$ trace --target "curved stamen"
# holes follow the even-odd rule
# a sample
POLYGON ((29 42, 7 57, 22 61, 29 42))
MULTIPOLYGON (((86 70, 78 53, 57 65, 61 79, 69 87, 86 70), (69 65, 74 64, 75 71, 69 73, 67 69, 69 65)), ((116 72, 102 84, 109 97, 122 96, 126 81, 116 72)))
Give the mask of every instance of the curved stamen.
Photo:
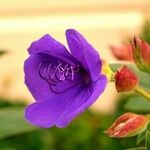
POLYGON ((79 66, 74 66, 76 67, 71 66, 68 64, 67 63, 64 67, 62 63, 58 63, 58 65, 56 66, 52 66, 52 64, 50 64, 47 66, 42 66, 42 63, 40 63, 38 67, 38 72, 40 77, 49 84, 49 87, 52 92, 56 94, 60 94, 65 92, 69 90, 69 89, 74 87, 75 85, 76 87, 76 84, 61 91, 58 90, 57 87, 59 83, 61 83, 66 80, 73 81, 74 79, 75 73, 79 71, 79 66))
POLYGON ((67 80, 69 81, 73 81, 74 79, 74 74, 73 67, 70 67, 69 69, 68 67, 65 75, 67 80))
POLYGON ((51 63, 48 67, 47 72, 48 76, 48 80, 52 81, 52 82, 56 83, 57 82, 53 79, 52 78, 50 75, 51 63))
POLYGON ((52 86, 49 85, 50 90, 54 93, 57 94, 61 94, 67 91, 76 86, 78 86, 76 85, 80 83, 78 83, 74 84, 74 85, 69 87, 64 90, 60 91, 56 90, 53 89, 52 86))
POLYGON ((52 79, 50 76, 47 77, 49 78, 46 77, 47 73, 49 75, 50 69, 50 64, 47 70, 46 69, 45 67, 43 73, 44 71, 43 75, 41 71, 42 71, 42 63, 40 63, 38 67, 38 72, 40 77, 47 82, 50 83, 50 81, 55 82, 51 84, 55 84, 57 82, 53 80, 52 79))
POLYGON ((57 80, 57 81, 61 82, 64 81, 59 78, 61 77, 58 77, 58 73, 56 71, 55 77, 57 80))

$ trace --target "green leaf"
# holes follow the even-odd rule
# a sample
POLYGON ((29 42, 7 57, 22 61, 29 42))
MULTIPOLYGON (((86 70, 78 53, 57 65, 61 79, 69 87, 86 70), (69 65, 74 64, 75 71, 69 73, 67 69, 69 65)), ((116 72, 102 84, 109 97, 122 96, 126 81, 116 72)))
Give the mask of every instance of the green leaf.
POLYGON ((150 20, 148 19, 146 19, 143 25, 142 30, 141 37, 146 41, 149 43, 150 43, 150 20))
POLYGON ((1 150, 16 150, 18 149, 10 148, 1 148, 1 150))
POLYGON ((150 132, 148 130, 146 133, 146 150, 150 150, 150 132))
POLYGON ((149 131, 150 133, 150 123, 148 123, 147 127, 147 131, 149 131))
POLYGON ((144 131, 139 133, 137 137, 137 144, 138 144, 145 139, 146 134, 146 130, 144 130, 144 131))
POLYGON ((134 148, 130 148, 125 150, 146 150, 146 147, 136 147, 134 148))
POLYGON ((125 103, 124 108, 130 111, 139 112, 148 112, 146 113, 150 112, 150 102, 146 100, 142 97, 134 96, 133 96, 125 103))
POLYGON ((109 65, 113 72, 114 71, 115 72, 124 65, 126 65, 128 67, 138 76, 139 80, 139 84, 145 88, 146 88, 150 89, 150 74, 142 72, 139 70, 138 69, 135 65, 136 64, 123 63, 121 64, 117 63, 119 64, 115 63, 111 63, 113 64, 109 64, 109 65))
POLYGON ((30 125, 25 121, 24 116, 24 108, 15 108, 9 107, 11 108, 6 108, 0 109, 0 139, 5 138, 9 136, 13 136, 14 135, 23 133, 31 131, 35 129, 36 129, 36 128, 30 125))

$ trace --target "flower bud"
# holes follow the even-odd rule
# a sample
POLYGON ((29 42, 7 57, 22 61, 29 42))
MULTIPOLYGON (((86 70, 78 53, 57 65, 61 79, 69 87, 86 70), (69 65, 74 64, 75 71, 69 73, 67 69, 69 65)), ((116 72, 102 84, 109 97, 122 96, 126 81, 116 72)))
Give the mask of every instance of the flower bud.
POLYGON ((125 137, 129 137, 134 136, 143 131, 147 128, 148 123, 148 119, 144 116, 143 115, 139 115, 132 113, 125 113, 125 114, 119 117, 114 123, 106 132, 106 134, 107 134, 111 137, 121 138, 125 137))
POLYGON ((115 76, 115 83, 117 91, 118 92, 125 92, 130 91, 134 89, 138 82, 138 78, 137 77, 130 69, 125 66, 123 67, 119 70, 117 72, 115 76))
POLYGON ((134 60, 136 64, 136 65, 141 71, 150 73, 150 45, 146 42, 140 38, 136 37, 135 37, 132 43, 132 47, 134 60))
POLYGON ((110 46, 109 47, 113 55, 119 60, 129 61, 133 61, 132 50, 131 45, 129 44, 124 44, 123 42, 123 44, 117 47, 112 45, 110 46))

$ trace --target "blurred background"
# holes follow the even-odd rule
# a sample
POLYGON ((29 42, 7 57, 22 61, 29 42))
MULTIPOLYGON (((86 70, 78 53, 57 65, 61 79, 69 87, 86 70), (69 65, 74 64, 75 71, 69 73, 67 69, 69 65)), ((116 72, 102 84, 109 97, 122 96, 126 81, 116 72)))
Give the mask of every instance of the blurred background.
MULTIPOLYGON (((84 113, 79 117, 66 129, 58 129, 54 128, 50 129, 39 129, 31 126, 24 121, 23 113, 25 105, 34 101, 34 100, 24 83, 24 76, 23 67, 25 59, 28 57, 27 48, 30 46, 31 42, 38 39, 45 34, 49 34, 67 46, 65 36, 65 30, 68 28, 74 28, 81 32, 98 51, 101 57, 110 63, 114 62, 117 63, 122 61, 114 54, 114 50, 116 47, 123 51, 122 48, 122 43, 128 43, 130 38, 135 35, 139 35, 149 42, 150 40, 150 25, 149 21, 150 17, 150 0, 128 0, 124 1, 116 0, 81 0, 28 0, 24 1, 16 0, 0 0, 0 99, 0 150, 81 150, 120 150, 136 146, 135 145, 135 138, 121 140, 108 138, 103 132, 105 130, 112 124, 113 120, 125 111, 133 111, 142 113, 146 113, 150 112, 150 104, 139 100, 139 107, 134 107, 134 104, 138 98, 133 94, 118 95, 116 91, 113 83, 109 84, 103 94, 92 107, 92 108, 84 113)), ((142 85, 150 89, 150 84, 145 82, 142 85)), ((146 79, 148 78, 144 73, 146 79)), ((132 63, 131 59, 129 63, 132 63)))

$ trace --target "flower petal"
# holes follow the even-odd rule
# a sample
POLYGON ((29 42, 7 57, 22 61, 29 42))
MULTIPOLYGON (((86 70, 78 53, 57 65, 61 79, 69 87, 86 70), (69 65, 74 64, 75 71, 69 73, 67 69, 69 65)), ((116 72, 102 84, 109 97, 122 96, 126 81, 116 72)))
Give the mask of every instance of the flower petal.
POLYGON ((76 59, 80 61, 85 69, 88 70, 88 71, 91 76, 92 80, 96 80, 99 75, 100 71, 101 71, 102 63, 100 59, 99 55, 96 50, 92 47, 82 35, 75 30, 73 29, 68 29, 66 32, 66 36, 69 47, 72 54, 76 59))
POLYGON ((76 87, 67 92, 62 95, 57 95, 55 98, 46 100, 47 101, 39 102, 39 101, 31 105, 26 108, 25 116, 28 121, 34 125, 41 127, 47 128, 51 127, 55 125, 58 127, 63 128, 67 126, 75 117, 81 113, 90 106, 94 102, 95 102, 98 97, 103 91, 105 89, 106 83, 106 77, 104 76, 100 76, 98 80, 96 81, 92 87, 87 87, 86 90, 84 86, 76 87))
POLYGON ((38 70, 39 64, 41 63, 41 59, 39 55, 31 55, 25 62, 24 66, 25 78, 25 82, 28 88, 33 96, 36 100, 43 100, 50 95, 50 90, 46 82, 40 78, 38 70))
POLYGON ((70 106, 68 106, 68 107, 62 114, 59 118, 56 124, 56 126, 62 128, 67 126, 75 117, 81 113, 95 102, 96 100, 104 90, 106 86, 107 80, 105 76, 104 75, 100 75, 100 76, 97 81, 94 82, 92 86, 85 89, 77 95, 74 98, 70 106))
MULTIPOLYGON (((32 94, 35 99, 35 100, 42 101, 47 100, 45 99, 56 97, 54 96, 58 95, 51 91, 49 84, 44 80, 40 77, 39 71, 41 72, 39 69, 40 63, 42 67, 40 68, 43 70, 43 74, 47 74, 48 76, 50 72, 48 73, 49 72, 45 72, 49 65, 51 65, 55 67, 58 65, 58 61, 62 61, 61 60, 57 58, 47 54, 42 53, 38 53, 38 54, 31 55, 25 62, 24 68, 25 76, 25 82, 28 88, 32 94)), ((75 74, 77 75, 74 75, 74 79, 73 82, 66 80, 62 82, 61 82, 57 81, 56 85, 55 88, 59 93, 61 96, 60 91, 64 91, 71 88, 75 86, 77 86, 77 84, 82 84, 83 81, 80 75, 79 74, 75 74), (60 83, 58 84, 57 84, 58 82, 60 83)), ((53 73, 56 70, 52 70, 52 75, 53 73)))
POLYGON ((31 123, 36 126, 47 128, 54 126, 56 124, 57 120, 62 113, 67 109, 72 101, 71 102, 72 97, 76 95, 79 91, 80 88, 78 87, 74 87, 74 88, 65 93, 66 94, 61 95, 57 95, 51 99, 51 98, 44 101, 38 101, 32 104, 26 108, 25 115, 26 119, 31 123))
POLYGON ((25 116, 28 121, 32 124, 36 126, 47 128, 54 126, 56 121, 58 117, 61 113, 63 110, 63 106, 65 106, 65 104, 64 100, 62 104, 61 99, 57 99, 52 101, 36 102, 32 104, 26 108, 25 116))
POLYGON ((33 42, 32 43, 30 47, 28 49, 30 55, 38 53, 44 53, 53 54, 57 54, 59 57, 59 55, 70 59, 74 59, 69 52, 65 47, 64 45, 57 41, 49 35, 47 34, 45 35, 38 40, 33 42))

